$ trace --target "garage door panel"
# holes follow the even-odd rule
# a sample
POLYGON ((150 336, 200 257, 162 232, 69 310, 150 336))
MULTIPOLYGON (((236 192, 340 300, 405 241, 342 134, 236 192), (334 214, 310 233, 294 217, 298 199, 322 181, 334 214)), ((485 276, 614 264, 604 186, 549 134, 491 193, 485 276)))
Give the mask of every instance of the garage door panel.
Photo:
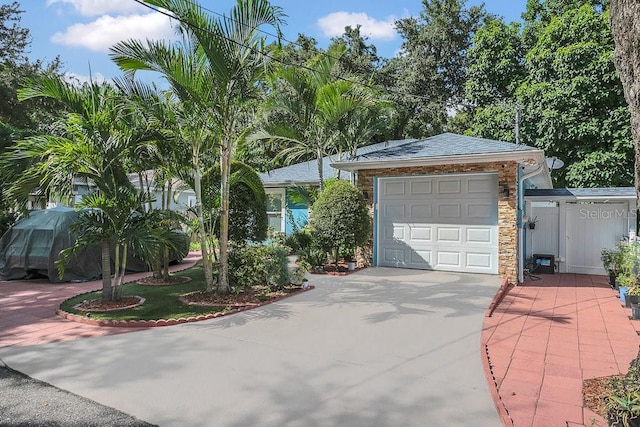
POLYGON ((433 210, 431 204, 410 204, 409 211, 410 217, 416 219, 433 219, 433 210))
POLYGON ((488 219, 493 218, 495 209, 493 205, 488 203, 468 203, 466 206, 466 217, 470 219, 474 218, 479 219, 488 219))
POLYGON ((383 214, 385 219, 389 221, 401 221, 405 219, 405 215, 406 207, 404 204, 384 204, 383 207, 383 214))
POLYGON ((406 196, 406 183, 403 181, 391 181, 384 184, 384 194, 390 196, 406 196))
POLYGON ((460 228, 456 227, 437 227, 437 242, 439 243, 443 242, 448 243, 461 243, 461 232, 460 228))
POLYGON ((467 181, 467 192, 474 195, 481 194, 485 194, 490 195, 494 190, 493 180, 486 177, 479 177, 477 178, 469 178, 467 181))
POLYGON ((461 256, 460 252, 454 251, 437 251, 437 267, 447 267, 454 268, 458 269, 462 267, 461 262, 461 256))
POLYGON ((405 250, 402 248, 384 248, 382 253, 383 259, 384 264, 388 266, 405 266, 405 250))
POLYGON ((431 195, 433 186, 431 180, 424 179, 426 180, 417 180, 410 182, 410 195, 431 195))
POLYGON ((481 253, 467 252, 466 255, 467 260, 466 265, 470 267, 481 269, 486 269, 488 273, 491 269, 492 263, 492 254, 488 253, 481 253))
POLYGON ((432 268, 432 251, 426 250, 419 250, 415 251, 411 251, 410 259, 412 268, 428 269, 432 268))
POLYGON ((467 227, 466 232, 466 242, 471 244, 475 243, 484 244, 494 244, 495 242, 493 230, 490 227, 484 228, 467 227))
POLYGON ((443 195, 447 194, 448 195, 454 194, 459 196, 462 192, 462 185, 461 178, 447 179, 443 179, 441 178, 437 180, 437 190, 438 194, 443 195))
POLYGON ((418 243, 418 242, 427 243, 432 242, 432 228, 430 225, 414 224, 409 225, 410 241, 418 243))
POLYGON ((384 227, 384 239, 388 241, 403 240, 405 239, 405 227, 401 225, 387 224, 384 227))
POLYGON ((378 208, 379 240, 377 244, 377 265, 386 266, 497 274, 498 246, 498 180, 496 174, 462 174, 457 176, 435 176, 379 178, 378 187, 381 191, 377 195, 378 208), (402 182, 409 194, 400 195, 400 185, 392 186, 384 185, 387 180, 396 184, 402 182))
POLYGON ((440 223, 444 220, 451 219, 457 219, 461 218, 461 212, 462 210, 460 204, 438 204, 438 208, 437 210, 439 221, 440 223))

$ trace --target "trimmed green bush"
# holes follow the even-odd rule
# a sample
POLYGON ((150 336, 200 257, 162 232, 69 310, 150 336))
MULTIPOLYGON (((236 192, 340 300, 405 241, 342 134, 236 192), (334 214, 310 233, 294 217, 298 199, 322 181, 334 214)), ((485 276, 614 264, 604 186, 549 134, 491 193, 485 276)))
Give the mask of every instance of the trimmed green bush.
POLYGON ((370 221, 363 196, 358 189, 347 181, 336 180, 320 194, 313 206, 311 220, 311 224, 314 241, 317 245, 328 251, 333 251, 337 262, 339 248, 353 248, 363 245, 368 241, 370 232, 370 221))

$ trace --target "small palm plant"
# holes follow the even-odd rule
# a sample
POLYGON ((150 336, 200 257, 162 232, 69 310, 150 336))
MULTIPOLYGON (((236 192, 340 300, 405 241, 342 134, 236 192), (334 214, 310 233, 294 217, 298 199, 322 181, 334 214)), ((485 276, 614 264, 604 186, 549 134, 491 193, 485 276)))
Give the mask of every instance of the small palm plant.
POLYGON ((121 298, 121 287, 124 281, 130 249, 143 260, 148 261, 158 254, 161 247, 176 248, 176 243, 170 230, 153 220, 152 215, 143 210, 144 196, 127 187, 118 187, 109 197, 104 194, 85 195, 79 207, 84 208, 70 230, 76 237, 74 245, 70 248, 61 251, 57 264, 60 276, 64 275, 65 266, 78 253, 92 246, 101 245, 101 253, 103 282, 102 301, 114 301, 121 298), (115 272, 111 278, 111 250, 113 246, 115 254, 114 259, 115 272))

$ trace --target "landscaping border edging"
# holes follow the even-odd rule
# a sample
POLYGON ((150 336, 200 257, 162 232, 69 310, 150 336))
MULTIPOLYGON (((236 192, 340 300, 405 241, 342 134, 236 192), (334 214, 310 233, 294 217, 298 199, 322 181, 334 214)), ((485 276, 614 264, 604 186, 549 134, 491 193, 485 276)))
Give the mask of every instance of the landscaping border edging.
POLYGON ((253 309, 269 304, 315 289, 315 286, 311 285, 306 288, 301 289, 301 291, 294 294, 286 295, 255 305, 232 309, 228 311, 211 313, 204 315, 193 316, 186 318, 150 320, 99 320, 84 316, 67 312, 58 308, 56 314, 65 319, 79 323, 95 326, 104 327, 146 328, 151 327, 170 326, 180 324, 212 319, 253 309))
POLYGON ((499 289, 488 308, 486 313, 486 317, 492 317, 493 313, 505 296, 509 291, 511 287, 507 278, 504 278, 502 283, 499 289))

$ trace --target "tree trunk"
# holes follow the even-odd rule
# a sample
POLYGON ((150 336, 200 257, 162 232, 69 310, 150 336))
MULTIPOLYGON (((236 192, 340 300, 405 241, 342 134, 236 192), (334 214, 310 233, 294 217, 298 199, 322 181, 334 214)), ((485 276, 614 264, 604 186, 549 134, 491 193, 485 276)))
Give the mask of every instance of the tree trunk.
POLYGON ((106 302, 112 300, 112 285, 111 281, 110 258, 110 241, 107 239, 102 239, 101 247, 102 253, 102 301, 106 302))
MULTIPOLYGON (((640 3, 636 0, 612 0, 610 6, 611 29, 615 45, 614 57, 615 65, 623 85, 624 93, 631 115, 631 127, 635 150, 635 170, 634 174, 636 191, 640 196, 640 62, 640 24, 640 3)), ((640 197, 637 202, 640 203, 640 197)))
POLYGON ((198 220, 198 224, 201 247, 206 287, 206 292, 211 293, 213 292, 213 275, 211 259, 210 259, 207 246, 206 231, 205 229, 201 191, 201 174, 199 165, 196 165, 194 175, 194 186, 196 201, 196 208, 198 220))
POLYGON ((230 191, 229 187, 230 167, 230 141, 227 137, 222 139, 220 148, 221 152, 220 158, 221 170, 221 194, 220 219, 219 252, 219 261, 220 265, 219 269, 218 292, 225 294, 229 293, 230 289, 228 277, 228 242, 229 220, 229 205, 230 191))
POLYGON ((317 163, 319 178, 319 190, 322 192, 324 188, 323 171, 323 160, 322 151, 320 147, 318 145, 316 155, 317 159, 317 163))

